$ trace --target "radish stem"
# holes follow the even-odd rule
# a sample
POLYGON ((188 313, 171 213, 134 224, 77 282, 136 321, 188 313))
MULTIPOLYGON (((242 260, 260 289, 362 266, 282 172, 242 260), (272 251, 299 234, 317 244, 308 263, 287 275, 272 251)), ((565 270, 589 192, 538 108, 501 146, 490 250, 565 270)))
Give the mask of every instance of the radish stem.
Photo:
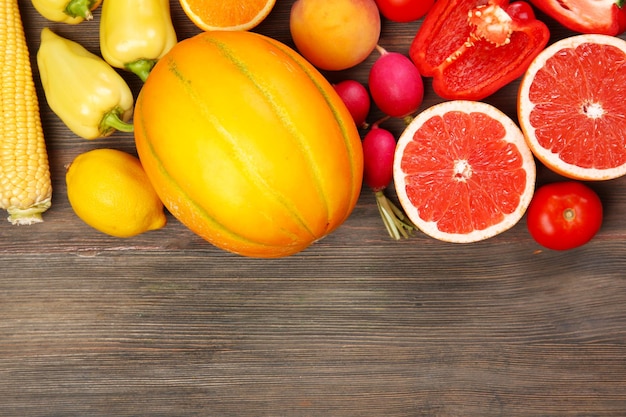
POLYGON ((375 47, 375 48, 377 51, 381 56, 386 54, 388 53, 386 49, 377 44, 375 47))
POLYGON ((378 209, 387 230, 389 234, 393 239, 398 240, 402 238, 408 238, 416 228, 406 217, 402 211, 391 201, 384 194, 383 190, 375 191, 375 195, 378 209))

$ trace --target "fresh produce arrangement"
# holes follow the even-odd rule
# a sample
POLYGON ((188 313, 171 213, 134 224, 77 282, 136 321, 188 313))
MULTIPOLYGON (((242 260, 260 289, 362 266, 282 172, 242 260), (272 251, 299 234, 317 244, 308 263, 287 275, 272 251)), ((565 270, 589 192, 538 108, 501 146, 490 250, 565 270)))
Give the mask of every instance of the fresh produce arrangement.
MULTIPOLYGON (((615 179, 626 173, 626 41, 617 36, 626 29, 626 15, 620 3, 581 0, 567 10, 552 0, 515 1, 499 0, 372 0, 294 1, 288 28, 294 47, 253 31, 272 11, 275 0, 216 2, 179 0, 184 12, 202 33, 180 40, 171 22, 169 1, 155 0, 132 17, 117 18, 128 2, 104 0, 99 21, 100 55, 85 50, 77 40, 66 39, 45 27, 36 57, 48 107, 81 139, 103 138, 118 131, 133 132, 138 160, 106 152, 89 155, 95 164, 108 164, 125 179, 116 191, 114 181, 106 181, 100 193, 126 193, 140 199, 139 187, 157 199, 145 197, 148 223, 139 224, 140 214, 126 220, 135 225, 119 233, 108 221, 116 211, 97 195, 87 197, 89 185, 78 186, 78 158, 67 167, 68 196, 78 217, 96 229, 113 236, 127 237, 166 226, 164 208, 185 226, 218 248, 247 257, 282 257, 296 254, 341 226, 353 212, 363 186, 373 190, 383 224, 392 240, 408 239, 417 232, 445 242, 470 243, 496 236, 517 225, 526 214, 530 236, 546 249, 565 250, 584 245, 602 228, 602 203, 587 182, 615 179), (378 45, 384 19, 401 23, 423 19, 407 52, 378 45), (520 78, 515 120, 487 102, 490 95, 520 78), (366 85, 348 77, 332 84, 325 75, 363 65, 375 55, 366 85), (538 10, 580 34, 550 44, 550 31, 534 11, 538 10), (562 185, 536 187, 537 163, 569 180, 562 185), (140 93, 134 98, 120 71, 135 72, 142 82, 140 93), (430 87, 444 102, 424 109, 422 100, 430 87), (383 125, 392 120, 404 123, 403 133, 397 137, 383 125), (83 79, 83 89, 66 89, 69 79, 83 79), (374 108, 385 116, 371 120, 374 108)), ((47 20, 84 25, 100 2, 81 2, 81 13, 64 1, 33 0, 33 5, 47 20)), ((82 167, 88 180, 96 170, 82 167)))

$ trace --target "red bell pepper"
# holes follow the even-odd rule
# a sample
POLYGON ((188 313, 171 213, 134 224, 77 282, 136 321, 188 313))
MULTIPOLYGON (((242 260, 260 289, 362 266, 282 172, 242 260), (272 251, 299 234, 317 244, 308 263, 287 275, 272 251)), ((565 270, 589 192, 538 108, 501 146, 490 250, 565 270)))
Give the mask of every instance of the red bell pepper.
POLYGON ((583 33, 594 33, 610 35, 618 35, 626 31, 626 6, 624 0, 529 0, 532 4, 565 27, 573 31, 583 33))
POLYGON ((410 47, 409 55, 423 76, 432 77, 433 90, 444 99, 480 100, 490 95, 523 74, 532 61, 548 43, 550 36, 549 28, 542 22, 536 19, 531 5, 523 1, 517 1, 509 4, 508 0, 438 0, 424 19, 410 47))

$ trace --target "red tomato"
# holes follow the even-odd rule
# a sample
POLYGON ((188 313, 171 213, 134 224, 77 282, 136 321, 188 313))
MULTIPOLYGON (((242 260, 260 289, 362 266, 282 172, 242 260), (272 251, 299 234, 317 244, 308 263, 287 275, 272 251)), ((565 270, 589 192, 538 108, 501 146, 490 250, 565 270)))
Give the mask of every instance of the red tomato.
POLYGON ((433 5, 435 0, 375 0, 381 14, 386 18, 392 21, 399 22, 410 22, 421 18, 428 12, 433 5))
POLYGON ((528 230, 536 242, 547 248, 555 250, 566 250, 581 246, 589 241, 597 233, 601 226, 603 217, 603 209, 601 201, 597 194, 589 187, 579 182, 573 181, 564 181, 545 185, 537 189, 529 206, 526 213, 528 230))

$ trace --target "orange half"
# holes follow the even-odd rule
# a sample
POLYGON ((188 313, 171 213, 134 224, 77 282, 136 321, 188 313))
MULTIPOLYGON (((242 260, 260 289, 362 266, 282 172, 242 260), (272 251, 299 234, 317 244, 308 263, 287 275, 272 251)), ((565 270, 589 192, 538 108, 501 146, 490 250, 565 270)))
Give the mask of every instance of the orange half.
POLYGON ((248 30, 254 28, 266 18, 274 7, 276 0, 180 0, 180 3, 185 13, 194 24, 204 31, 215 30, 248 30))

